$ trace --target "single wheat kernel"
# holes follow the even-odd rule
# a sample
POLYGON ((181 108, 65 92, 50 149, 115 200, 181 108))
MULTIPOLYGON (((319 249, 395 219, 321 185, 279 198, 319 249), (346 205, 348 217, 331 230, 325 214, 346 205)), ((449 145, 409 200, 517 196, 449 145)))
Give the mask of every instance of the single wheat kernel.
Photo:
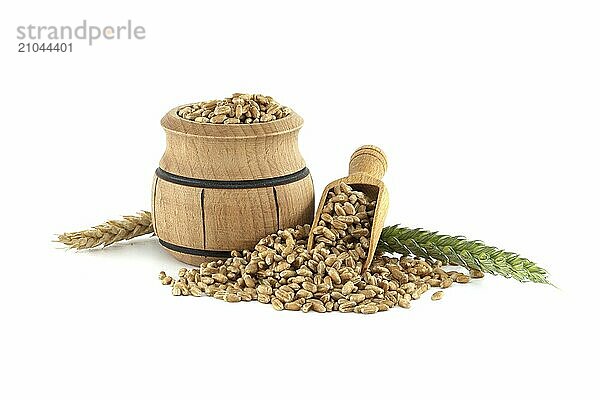
POLYGON ((228 280, 227 276, 221 273, 215 273, 217 274, 213 274, 212 277, 216 282, 223 283, 227 282, 228 280))
POLYGON ((444 292, 442 291, 437 291, 431 295, 431 300, 436 301, 440 300, 444 296, 444 292))
POLYGON ((450 287, 452 285, 453 281, 450 277, 442 279, 442 280, 439 287, 443 289, 450 287))
POLYGON ((271 297, 268 295, 259 293, 257 296, 257 299, 260 303, 267 304, 271 302, 271 297))
POLYGON ((484 273, 481 271, 473 269, 472 270, 471 268, 470 273, 471 278, 478 279, 482 278, 484 277, 484 273))
POLYGON ((223 114, 219 115, 216 115, 210 118, 209 122, 214 124, 223 123, 227 118, 227 116, 223 114))
POLYGON ((300 310, 302 306, 299 302, 295 301, 291 302, 285 303, 285 306, 284 306, 286 310, 294 311, 298 311, 300 310))
POLYGON ((402 298, 398 300, 398 305, 403 308, 407 309, 410 308, 410 301, 407 300, 403 298, 402 298))
POLYGON ((275 298, 274 297, 271 301, 271 303, 274 309, 279 311, 284 309, 284 305, 283 304, 279 299, 275 298))
POLYGON ((441 281, 440 279, 432 278, 433 279, 429 279, 428 282, 432 287, 439 287, 441 283, 441 281))
POLYGON ((338 272, 335 268, 331 267, 330 266, 327 270, 327 273, 332 280, 334 284, 339 284, 341 283, 341 279, 338 272))
POLYGON ((300 298, 307 298, 305 299, 311 298, 313 297, 313 293, 307 290, 303 289, 299 289, 296 294, 297 297, 300 298))
POLYGON ((355 287, 353 282, 351 281, 347 281, 342 288, 342 294, 347 295, 348 295, 353 292, 353 291, 355 287))
POLYGON ((224 296, 224 300, 227 302, 239 302, 241 301, 241 297, 237 294, 232 293, 228 293, 224 296))
POLYGON ((377 305, 374 305, 370 304, 360 308, 360 313, 365 314, 373 314, 379 311, 379 309, 377 305))
POLYGON ((349 300, 354 302, 359 303, 365 300, 366 298, 366 296, 364 294, 360 293, 355 293, 357 294, 352 294, 349 296, 349 300))

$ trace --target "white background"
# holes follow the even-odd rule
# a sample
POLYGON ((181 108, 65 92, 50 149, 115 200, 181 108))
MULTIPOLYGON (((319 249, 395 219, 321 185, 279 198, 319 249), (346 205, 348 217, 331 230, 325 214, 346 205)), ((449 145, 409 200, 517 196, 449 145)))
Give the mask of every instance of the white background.
POLYGON ((299 2, 215 1, 139 3, 106 0, 101 2, 21 1, 0 12, 2 129, 1 233, 2 267, 0 350, 0 397, 4 399, 37 398, 326 398, 356 397, 452 398, 597 397, 598 315, 598 146, 600 98, 599 9, 594 1, 529 1, 299 2), (66 251, 51 242, 54 233, 81 228, 149 207, 151 176, 165 147, 159 120, 167 110, 181 103, 226 96, 235 91, 266 93, 297 110, 306 120, 300 139, 301 150, 313 175, 317 193, 329 181, 345 174, 349 155, 359 144, 381 145, 391 161, 386 178, 393 202, 387 221, 462 235, 521 253, 549 269, 557 288, 490 277, 469 285, 450 288, 441 302, 433 303, 425 296, 409 310, 397 309, 372 316, 279 312, 258 303, 232 305, 208 298, 175 298, 156 278, 161 269, 174 274, 180 266, 152 238, 89 253, 66 251), (75 42, 73 54, 17 54, 17 25, 78 25, 85 18, 94 25, 120 25, 131 19, 147 29, 145 41, 75 42))

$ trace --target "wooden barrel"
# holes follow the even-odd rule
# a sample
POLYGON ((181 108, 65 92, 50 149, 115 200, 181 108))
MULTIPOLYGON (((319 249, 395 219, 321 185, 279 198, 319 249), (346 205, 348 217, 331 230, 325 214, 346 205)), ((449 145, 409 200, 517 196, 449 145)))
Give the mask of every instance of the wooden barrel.
POLYGON ((174 108, 163 117, 161 124, 166 133, 166 150, 155 173, 152 194, 152 205, 155 232, 162 246, 179 260, 192 265, 197 265, 211 259, 228 257, 232 250, 252 249, 259 239, 280 229, 312 222, 314 211, 314 190, 311 176, 299 151, 297 138, 304 120, 298 115, 293 113, 279 120, 264 123, 227 125, 199 123, 179 118, 174 108))

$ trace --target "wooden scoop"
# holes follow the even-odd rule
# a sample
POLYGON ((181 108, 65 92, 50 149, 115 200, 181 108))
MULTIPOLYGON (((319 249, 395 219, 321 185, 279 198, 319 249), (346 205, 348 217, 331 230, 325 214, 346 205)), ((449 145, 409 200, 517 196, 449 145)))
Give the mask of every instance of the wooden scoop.
POLYGON ((389 194, 384 184, 381 180, 387 169, 387 159, 382 150, 375 146, 369 145, 364 145, 359 148, 352 154, 349 164, 349 176, 336 180, 327 185, 324 190, 312 225, 308 240, 308 250, 312 249, 314 242, 314 230, 318 225, 324 205, 327 199, 327 193, 335 186, 343 182, 349 185, 354 189, 363 192, 372 200, 377 201, 372 223, 369 244, 369 249, 367 257, 363 265, 363 273, 370 264, 371 264, 387 213, 389 205, 389 194))

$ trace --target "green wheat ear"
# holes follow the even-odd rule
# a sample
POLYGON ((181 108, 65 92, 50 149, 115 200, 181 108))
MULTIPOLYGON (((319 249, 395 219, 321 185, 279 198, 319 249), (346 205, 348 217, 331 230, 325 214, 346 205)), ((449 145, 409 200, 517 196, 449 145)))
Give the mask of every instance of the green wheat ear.
POLYGON ((551 284, 548 279, 548 272, 533 262, 514 253, 505 251, 485 244, 479 240, 472 241, 460 236, 451 236, 425 230, 418 228, 414 229, 393 225, 395 226, 384 227, 376 251, 416 256, 431 260, 438 260, 447 265, 456 265, 489 273, 515 279, 521 282, 531 282, 551 284))

